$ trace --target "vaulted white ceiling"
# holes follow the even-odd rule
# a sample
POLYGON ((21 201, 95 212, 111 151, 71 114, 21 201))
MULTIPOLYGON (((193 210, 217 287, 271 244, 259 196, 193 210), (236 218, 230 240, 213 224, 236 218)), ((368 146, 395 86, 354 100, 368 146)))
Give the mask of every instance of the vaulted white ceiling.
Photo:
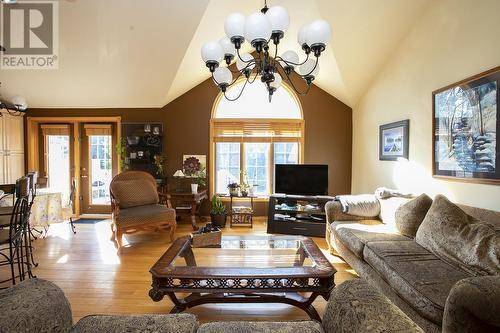
MULTIPOLYGON (((60 25, 60 61, 58 70, 0 70, 1 92, 3 99, 15 95, 26 96, 30 107, 59 108, 106 108, 161 107, 189 90, 210 76, 200 57, 200 47, 206 41, 217 40, 224 36, 223 26, 224 18, 232 12, 238 11, 246 15, 259 10, 264 2, 260 0, 185 0, 181 1, 151 0, 146 1, 130 0, 61 0, 59 9, 60 25)), ((429 0, 268 0, 268 5, 283 5, 289 10, 291 26, 280 46, 280 52, 289 49, 301 51, 296 39, 298 29, 303 25, 317 18, 326 19, 332 25, 333 37, 325 53, 321 55, 320 72, 315 84, 348 105, 354 106, 400 41, 423 12, 429 0)))

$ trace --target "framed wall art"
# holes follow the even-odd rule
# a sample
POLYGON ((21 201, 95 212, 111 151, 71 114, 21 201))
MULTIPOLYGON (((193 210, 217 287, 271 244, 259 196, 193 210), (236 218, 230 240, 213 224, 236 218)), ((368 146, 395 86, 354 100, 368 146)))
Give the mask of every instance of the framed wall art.
POLYGON ((438 177, 478 183, 500 184, 500 155, 498 138, 497 134, 500 128, 500 120, 498 114, 498 103, 500 96, 499 86, 500 82, 500 66, 493 69, 432 92, 433 104, 432 132, 433 152, 433 176, 438 177))
POLYGON ((381 125, 379 129, 379 160, 395 161, 399 158, 403 158, 408 159, 409 153, 409 119, 397 122, 381 125))

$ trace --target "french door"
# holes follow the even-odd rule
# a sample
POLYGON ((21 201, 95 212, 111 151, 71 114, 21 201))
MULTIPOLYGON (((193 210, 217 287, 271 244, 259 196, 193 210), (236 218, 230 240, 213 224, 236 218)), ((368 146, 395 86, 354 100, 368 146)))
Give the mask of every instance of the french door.
POLYGON ((83 124, 81 147, 81 165, 80 169, 81 185, 81 208, 82 214, 107 214, 111 212, 110 202, 111 202, 109 187, 114 174, 116 174, 117 168, 116 154, 114 149, 116 142, 112 124, 83 124))

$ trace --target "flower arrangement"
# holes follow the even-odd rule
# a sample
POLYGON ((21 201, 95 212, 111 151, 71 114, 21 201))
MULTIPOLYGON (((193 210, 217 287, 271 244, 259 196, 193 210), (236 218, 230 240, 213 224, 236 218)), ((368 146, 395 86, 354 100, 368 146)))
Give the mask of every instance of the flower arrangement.
POLYGON ((164 164, 166 159, 164 156, 160 155, 155 155, 154 158, 154 163, 156 167, 157 172, 156 172, 158 176, 162 178, 165 174, 165 166, 164 164))

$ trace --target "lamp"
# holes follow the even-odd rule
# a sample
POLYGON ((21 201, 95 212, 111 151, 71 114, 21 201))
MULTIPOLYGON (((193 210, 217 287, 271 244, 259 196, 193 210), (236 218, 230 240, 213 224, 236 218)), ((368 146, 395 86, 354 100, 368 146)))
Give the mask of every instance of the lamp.
POLYGON ((176 190, 176 192, 180 192, 182 191, 181 186, 181 178, 184 178, 185 176, 182 170, 178 170, 174 173, 173 177, 177 179, 176 190))
POLYGON ((302 27, 298 32, 297 40, 306 57, 304 60, 300 60, 296 52, 289 50, 278 57, 278 48, 281 40, 285 35, 290 25, 290 18, 287 10, 281 6, 266 6, 268 1, 264 0, 264 6, 260 12, 255 12, 247 17, 240 13, 231 13, 224 22, 224 29, 226 36, 217 42, 209 42, 204 44, 201 51, 203 61, 210 71, 213 80, 228 101, 233 101, 241 97, 247 83, 262 82, 267 89, 270 101, 273 94, 286 81, 297 94, 306 95, 309 91, 313 81, 318 74, 320 57, 332 35, 330 24, 326 21, 319 19, 302 27), (226 93, 227 89, 237 82, 239 78, 247 79, 236 98, 230 98, 226 93), (305 89, 298 89, 291 78, 295 70, 306 85, 305 89), (241 45, 246 41, 250 43, 257 55, 255 57, 249 53, 240 53, 241 45), (235 59, 237 70, 227 68, 235 59))

